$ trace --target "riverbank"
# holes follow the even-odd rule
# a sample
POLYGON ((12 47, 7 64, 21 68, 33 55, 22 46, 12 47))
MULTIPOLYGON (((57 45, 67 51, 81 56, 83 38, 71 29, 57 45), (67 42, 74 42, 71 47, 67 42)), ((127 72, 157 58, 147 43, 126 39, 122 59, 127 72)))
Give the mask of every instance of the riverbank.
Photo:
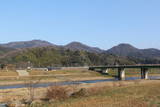
MULTIPOLYGON (((66 70, 50 71, 46 72, 42 71, 30 71, 29 74, 31 75, 27 76, 21 76, 11 75, 15 73, 13 71, 9 72, 1 72, 0 79, 0 86, 15 85, 25 84, 28 81, 32 81, 34 82, 39 81, 39 83, 48 83, 57 82, 74 81, 91 80, 109 79, 114 79, 117 74, 117 71, 112 70, 112 68, 109 72, 109 75, 102 74, 98 72, 90 71, 86 69, 68 69, 66 70)), ((137 70, 129 71, 131 70, 126 70, 126 78, 129 78, 130 81, 131 77, 135 77, 133 79, 136 77, 138 79, 140 79, 140 72, 137 70)), ((149 74, 149 76, 160 76, 160 75, 159 71, 155 71, 151 70, 149 74)))
MULTIPOLYGON (((121 90, 123 87, 124 90, 130 88, 136 89, 136 87, 141 90, 142 86, 146 87, 147 88, 149 84, 151 87, 155 85, 156 86, 160 88, 158 84, 160 84, 159 80, 140 80, 140 76, 138 71, 131 71, 133 72, 127 71, 126 74, 126 81, 118 81, 114 78, 117 74, 117 72, 112 70, 109 73, 109 75, 102 74, 98 72, 96 72, 85 70, 65 70, 61 71, 53 71, 47 72, 37 71, 33 71, 29 72, 30 76, 23 77, 15 76, 3 76, 1 75, 0 83, 0 87, 3 86, 10 86, 7 88, 16 88, 14 89, 0 89, 0 103, 4 103, 16 105, 19 104, 21 105, 18 107, 27 106, 26 104, 29 104, 32 95, 34 96, 34 100, 32 102, 36 107, 38 102, 38 107, 47 107, 45 106, 52 107, 82 107, 86 105, 87 103, 87 107, 98 107, 98 106, 102 107, 106 107, 105 105, 105 101, 100 101, 105 96, 107 97, 106 101, 107 100, 111 101, 113 103, 114 100, 119 100, 123 102, 122 98, 121 100, 116 98, 119 94, 115 92, 117 94, 114 94, 115 90, 121 93, 121 91, 124 93, 124 98, 126 93, 126 92, 121 90), (64 100, 59 102, 54 100, 50 99, 47 98, 47 92, 54 83, 54 90, 60 84, 63 84, 63 86, 61 85, 62 89, 67 89, 67 99, 64 100), (100 103, 98 104, 100 105, 95 106, 90 103, 94 100, 91 99, 95 97, 97 101, 104 103, 104 105, 100 103), (73 98, 74 93, 78 92, 79 90, 83 90, 81 95, 75 98, 76 97, 73 98), (114 93, 113 94, 113 96, 108 97, 109 92, 110 93, 114 93), (34 87, 38 84, 38 85, 41 84, 40 87, 34 87), (22 87, 18 87, 15 85, 23 85, 22 87), (88 104, 86 101, 84 100, 89 100, 88 104), (83 105, 75 105, 79 103, 83 105), (86 103, 82 103, 83 101, 86 103), (52 83, 50 84, 47 83, 52 83)), ((159 77, 159 72, 150 73, 149 76, 158 76, 156 79, 160 78, 159 77)), ((133 92, 128 92, 133 95, 135 90, 131 91, 133 92)), ((117 107, 114 104, 113 107, 117 107)), ((143 94, 142 92, 142 97, 144 97, 143 94)), ((153 88, 153 90, 157 90, 155 89, 153 88)))
MULTIPOLYGON (((46 94, 49 87, 47 88, 36 88, 34 91, 34 98, 35 106, 42 107, 47 107, 45 106, 52 107, 83 107, 87 104, 87 107, 107 107, 117 107, 119 104, 119 107, 133 107, 131 106, 138 107, 143 107, 155 105, 157 106, 159 104, 160 98, 158 93, 159 93, 160 84, 160 80, 131 80, 127 81, 123 81, 109 82, 91 83, 93 84, 85 83, 77 85, 62 86, 66 88, 64 89, 69 89, 69 93, 73 93, 78 91, 76 90, 86 89, 84 90, 88 90, 82 93, 87 95, 81 95, 77 97, 72 98, 68 98, 62 101, 56 101, 52 100, 48 102, 41 99, 46 99, 46 94), (91 92, 88 96, 88 91, 91 92)), ((0 96, 1 94, 0 101, 2 103, 15 103, 30 99, 29 92, 30 91, 26 88, 21 88, 19 89, 12 89, 0 90, 0 96)))
POLYGON ((84 97, 80 97, 75 99, 69 99, 63 102, 64 103, 58 102, 50 104, 47 105, 47 104, 38 107, 46 107, 44 106, 53 107, 156 107, 160 106, 160 97, 158 93, 160 93, 160 89, 159 91, 160 85, 160 81, 158 80, 149 80, 143 81, 143 80, 141 81, 133 81, 127 82, 129 81, 114 83, 112 83, 104 86, 101 84, 99 84, 103 86, 94 89, 94 90, 99 89, 99 92, 93 95, 88 96, 84 97), (104 88, 106 89, 101 89, 104 88))

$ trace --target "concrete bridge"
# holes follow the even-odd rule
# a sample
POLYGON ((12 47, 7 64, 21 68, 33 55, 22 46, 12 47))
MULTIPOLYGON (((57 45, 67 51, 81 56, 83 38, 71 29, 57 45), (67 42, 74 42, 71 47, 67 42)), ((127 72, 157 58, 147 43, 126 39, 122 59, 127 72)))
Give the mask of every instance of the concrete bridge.
POLYGON ((100 70, 101 71, 104 73, 108 73, 108 69, 119 69, 117 70, 118 72, 118 79, 121 80, 125 80, 125 69, 128 68, 126 69, 131 69, 135 68, 136 69, 137 68, 141 70, 140 73, 141 71, 141 79, 148 79, 148 73, 149 69, 154 68, 160 68, 160 65, 114 65, 112 66, 101 66, 89 67, 89 70, 98 71, 100 70))

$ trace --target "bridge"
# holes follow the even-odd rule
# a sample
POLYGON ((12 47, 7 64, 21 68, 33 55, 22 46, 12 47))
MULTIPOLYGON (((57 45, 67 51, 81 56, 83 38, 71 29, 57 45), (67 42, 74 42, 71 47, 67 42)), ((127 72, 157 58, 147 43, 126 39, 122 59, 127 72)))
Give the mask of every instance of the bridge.
POLYGON ((118 72, 118 79, 121 80, 125 80, 125 69, 131 69, 135 68, 136 70, 136 68, 140 69, 141 75, 141 79, 148 79, 148 73, 149 69, 154 68, 160 68, 160 65, 114 65, 112 66, 99 66, 89 67, 89 70, 98 71, 102 71, 104 73, 108 73, 108 69, 119 69, 117 70, 118 72))

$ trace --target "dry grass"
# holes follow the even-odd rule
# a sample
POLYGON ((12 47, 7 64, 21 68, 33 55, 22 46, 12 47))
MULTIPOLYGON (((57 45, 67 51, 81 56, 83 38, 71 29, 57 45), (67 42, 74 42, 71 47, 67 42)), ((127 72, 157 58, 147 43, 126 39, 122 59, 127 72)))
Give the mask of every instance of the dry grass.
POLYGON ((55 70, 51 71, 42 71, 32 70, 30 73, 30 75, 49 75, 62 74, 72 74, 83 73, 87 73, 88 71, 88 70, 74 69, 70 69, 64 70, 66 69, 62 70, 57 70, 53 71, 55 70))
POLYGON ((28 72, 30 73, 28 74, 33 75, 47 75, 48 74, 47 71, 41 71, 33 70, 28 72))
POLYGON ((23 82, 23 81, 31 79, 29 78, 31 77, 35 79, 33 80, 36 80, 40 78, 41 78, 42 82, 50 82, 65 81, 69 81, 86 80, 101 79, 105 79, 107 78, 103 76, 96 72, 91 72, 87 70, 75 69, 77 70, 68 69, 66 70, 50 71, 38 71, 34 70, 29 72, 30 74, 30 76, 23 77, 17 76, 19 75, 15 72, 10 72, 12 71, 6 72, 1 72, 0 75, 1 76, 0 81, 4 81, 0 83, 0 85, 15 84, 22 84, 23 82))
POLYGON ((130 83, 120 82, 118 84, 118 82, 109 86, 98 87, 94 87, 86 88, 85 93, 84 92, 80 94, 78 92, 79 97, 75 97, 67 100, 63 102, 56 102, 52 104, 46 104, 39 107, 156 107, 160 106, 160 95, 157 93, 160 93, 160 89, 159 91, 160 86, 160 82, 156 82, 156 81, 153 83, 149 81, 148 83, 141 81, 143 82, 141 82, 137 84, 137 82, 131 82, 131 85, 127 85, 130 83), (87 93, 87 97, 83 95, 87 93))
POLYGON ((34 71, 36 70, 32 71, 29 72, 31 76, 54 76, 58 78, 60 77, 62 80, 62 78, 67 80, 75 78, 79 78, 80 76, 80 78, 91 77, 104 77, 104 76, 97 72, 92 72, 87 70, 83 70, 79 69, 78 71, 78 69, 74 70, 70 69, 71 70, 66 69, 68 70, 64 70, 50 71, 34 71))
MULTIPOLYGON (((47 92, 47 96, 50 96, 49 100, 50 99, 62 100, 51 103, 46 103, 36 106, 36 105, 33 107, 118 107, 155 107, 160 106, 160 94, 159 96, 160 90, 160 84, 159 80, 153 80, 145 81, 141 80, 137 80, 135 81, 131 81, 113 82, 109 82, 90 84, 82 84, 79 86, 67 86, 72 90, 72 94, 70 91, 66 90, 66 87, 49 88, 48 91, 44 88, 40 90, 38 88, 35 93, 37 98, 41 97, 45 97, 47 92), (68 93, 70 93, 71 94, 70 98, 67 97, 68 93)), ((42 73, 44 76, 51 76, 43 78, 42 82, 48 82, 50 79, 53 83, 53 80, 57 81, 76 80, 81 80, 98 79, 106 78, 95 72, 87 72, 84 70, 79 70, 75 71, 69 70, 64 70, 60 71, 51 71, 47 72, 41 71, 33 71, 29 73, 32 73, 30 74, 35 76, 35 80, 41 77, 42 73)), ((14 99, 19 99, 23 97, 29 95, 26 95, 26 89, 21 92, 22 91, 16 91, 16 88, 15 91, 11 90, 6 91, 2 91, 1 95, 8 100, 9 100, 13 95, 14 99)), ((131 74, 127 74, 128 77, 131 74)), ((133 74, 137 74, 135 73, 133 72, 133 74)), ((23 76, 23 80, 25 79, 23 76)), ((27 76, 26 79, 27 81, 27 76)))
POLYGON ((0 71, 0 76, 18 76, 18 73, 13 71, 7 71, 9 72, 5 71, 0 71))
MULTIPOLYGON (((50 99, 53 99, 53 102, 47 103, 47 102, 39 104, 38 106, 31 106, 34 107, 155 107, 160 106, 160 94, 159 96, 160 90, 159 91, 160 85, 160 81, 158 80, 144 81, 146 80, 139 80, 135 81, 131 81, 113 82, 96 83, 92 84, 83 84, 76 86, 77 85, 60 87, 58 86, 49 88, 47 92, 45 88, 38 88, 35 93, 35 97, 38 98, 46 98, 46 91, 47 93, 47 97, 50 96, 50 99), (61 101, 55 101, 55 99, 59 100, 61 101), (67 97, 71 96, 70 97, 70 98, 67 97)), ((6 100, 10 100, 12 95, 12 99, 20 99, 24 97, 28 97, 26 91, 27 93, 27 89, 13 89, 11 90, 1 90, 0 92, 2 96, 3 101, 6 100)))
POLYGON ((61 101, 66 99, 69 98, 68 92, 69 94, 69 89, 67 87, 57 86, 51 86, 53 87, 49 87, 47 90, 46 97, 48 100, 55 100, 53 101, 57 100, 61 100, 61 101))

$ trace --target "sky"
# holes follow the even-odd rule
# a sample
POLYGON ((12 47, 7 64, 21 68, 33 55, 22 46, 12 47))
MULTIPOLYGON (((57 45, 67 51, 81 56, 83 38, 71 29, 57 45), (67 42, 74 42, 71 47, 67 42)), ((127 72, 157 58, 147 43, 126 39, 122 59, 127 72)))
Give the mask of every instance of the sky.
POLYGON ((98 47, 104 49, 108 49, 120 43, 127 43, 131 44, 136 47, 141 48, 156 48, 160 49, 160 0, 0 0, 0 43, 5 43, 13 41, 26 41, 34 39, 39 39, 48 41, 58 45, 64 45, 70 42, 74 41, 78 41, 91 46, 98 47))

